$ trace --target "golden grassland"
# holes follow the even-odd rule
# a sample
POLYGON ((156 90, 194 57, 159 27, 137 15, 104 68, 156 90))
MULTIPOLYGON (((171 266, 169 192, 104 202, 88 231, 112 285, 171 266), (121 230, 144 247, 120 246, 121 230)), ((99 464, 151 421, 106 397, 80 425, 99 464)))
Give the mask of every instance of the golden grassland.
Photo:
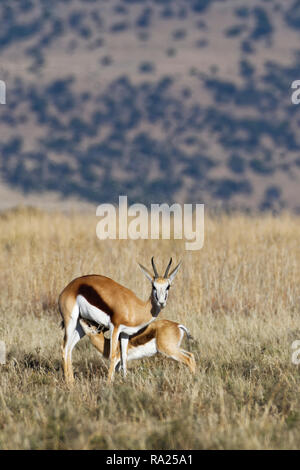
POLYGON ((291 362, 291 343, 300 337, 300 246, 300 219, 287 214, 276 217, 235 215, 206 216, 204 248, 197 252, 185 251, 183 241, 130 241, 98 240, 96 236, 97 219, 94 215, 48 213, 30 209, 22 209, 1 213, 0 218, 0 339, 6 343, 7 360, 5 365, 0 365, 0 449, 272 449, 300 447, 300 368, 291 362), (149 267, 152 254, 162 271, 172 254, 175 263, 183 257, 183 263, 171 290, 167 307, 161 312, 161 317, 182 322, 189 328, 196 341, 190 345, 198 363, 194 378, 185 366, 160 356, 130 363, 127 381, 118 374, 113 387, 106 384, 107 364, 85 337, 74 350, 73 359, 76 381, 71 391, 64 385, 61 368, 61 353, 62 333, 57 305, 58 294, 72 278, 89 273, 102 273, 130 288, 142 298, 148 297, 150 285, 138 268, 137 261, 149 267))

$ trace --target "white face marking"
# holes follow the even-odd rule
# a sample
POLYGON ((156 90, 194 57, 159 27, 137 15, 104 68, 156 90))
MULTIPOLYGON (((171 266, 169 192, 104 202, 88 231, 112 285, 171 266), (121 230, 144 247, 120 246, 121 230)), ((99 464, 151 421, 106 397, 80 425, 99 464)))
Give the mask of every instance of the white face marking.
POLYGON ((170 287, 170 283, 168 279, 166 279, 166 280, 158 282, 154 280, 152 285, 153 293, 153 297, 157 305, 161 308, 165 307, 167 301, 169 289, 170 287))
POLYGON ((92 320, 97 323, 107 327, 110 327, 110 317, 105 312, 89 303, 82 295, 78 295, 76 300, 79 307, 79 310, 82 317, 88 319, 88 320, 92 320))

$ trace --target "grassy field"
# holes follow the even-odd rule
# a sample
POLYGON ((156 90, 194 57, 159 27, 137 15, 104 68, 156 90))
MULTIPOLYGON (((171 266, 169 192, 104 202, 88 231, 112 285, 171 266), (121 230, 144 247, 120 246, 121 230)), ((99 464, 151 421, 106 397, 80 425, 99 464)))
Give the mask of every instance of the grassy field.
POLYGON ((254 217, 238 215, 206 217, 204 248, 196 252, 186 252, 182 241, 99 241, 96 236, 97 219, 94 215, 75 214, 69 216, 23 209, 2 213, 0 217, 0 340, 6 341, 7 363, 0 366, 0 449, 272 449, 300 447, 300 378, 299 367, 291 363, 291 343, 300 338, 300 219, 286 215, 275 218, 267 215, 254 217), (58 294, 71 279, 82 274, 95 273, 104 274, 127 286, 143 299, 149 294, 149 284, 138 268, 137 261, 149 267, 152 254, 157 261, 158 268, 162 270, 172 254, 175 263, 183 257, 183 263, 171 290, 167 307, 161 312, 161 317, 182 322, 189 328, 196 340, 191 346, 197 360, 197 371, 194 378, 183 365, 158 356, 129 364, 129 373, 126 382, 118 374, 113 386, 106 385, 107 365, 85 337, 75 349, 73 359, 76 381, 73 390, 68 390, 63 381, 61 366, 62 333, 57 305, 58 294))

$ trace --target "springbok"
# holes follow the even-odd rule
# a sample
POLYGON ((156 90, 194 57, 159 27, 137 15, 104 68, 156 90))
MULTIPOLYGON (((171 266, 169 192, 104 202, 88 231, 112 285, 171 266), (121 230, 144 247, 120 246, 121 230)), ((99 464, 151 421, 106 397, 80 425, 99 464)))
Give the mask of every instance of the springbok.
POLYGON ((66 381, 70 384, 74 381, 74 377, 72 365, 72 350, 77 343, 85 334, 79 322, 79 317, 92 321, 110 330, 110 362, 108 376, 108 382, 113 381, 119 340, 121 344, 121 362, 124 378, 127 371, 127 351, 129 337, 133 335, 156 319, 161 310, 166 305, 169 289, 180 266, 181 261, 169 275, 169 270, 172 262, 171 258, 166 269, 164 276, 160 277, 155 266, 153 256, 151 260, 154 273, 154 277, 145 267, 139 264, 140 268, 151 283, 152 289, 148 301, 142 301, 130 290, 107 277, 100 275, 88 275, 77 278, 70 282, 60 294, 58 304, 63 320, 63 326, 65 330, 63 345, 63 368, 66 381))
MULTIPOLYGON (((188 339, 193 339, 188 329, 182 324, 164 319, 157 319, 138 333, 129 339, 127 360, 140 359, 144 357, 150 357, 158 353, 162 354, 186 365, 194 375, 196 365, 194 355, 180 347, 184 334, 186 334, 188 339)), ((91 342, 102 355, 107 359, 109 358, 110 344, 110 340, 105 337, 103 331, 98 331, 97 327, 83 319, 80 319, 79 322, 85 333, 89 338, 91 342)), ((118 349, 117 361, 116 359, 115 369, 118 370, 120 363, 120 352, 118 349)))

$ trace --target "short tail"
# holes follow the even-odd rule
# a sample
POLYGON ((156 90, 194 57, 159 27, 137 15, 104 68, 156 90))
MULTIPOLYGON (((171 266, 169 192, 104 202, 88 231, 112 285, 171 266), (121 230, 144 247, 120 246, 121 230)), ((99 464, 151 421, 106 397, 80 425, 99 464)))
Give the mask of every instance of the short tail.
POLYGON ((190 332, 184 325, 180 324, 179 327, 186 335, 188 342, 188 350, 190 353, 191 347, 191 342, 193 343, 197 343, 197 342, 191 334, 190 332))
POLYGON ((184 325, 180 324, 178 327, 183 330, 186 335, 188 340, 190 341, 190 340, 194 341, 194 339, 190 332, 184 325))

